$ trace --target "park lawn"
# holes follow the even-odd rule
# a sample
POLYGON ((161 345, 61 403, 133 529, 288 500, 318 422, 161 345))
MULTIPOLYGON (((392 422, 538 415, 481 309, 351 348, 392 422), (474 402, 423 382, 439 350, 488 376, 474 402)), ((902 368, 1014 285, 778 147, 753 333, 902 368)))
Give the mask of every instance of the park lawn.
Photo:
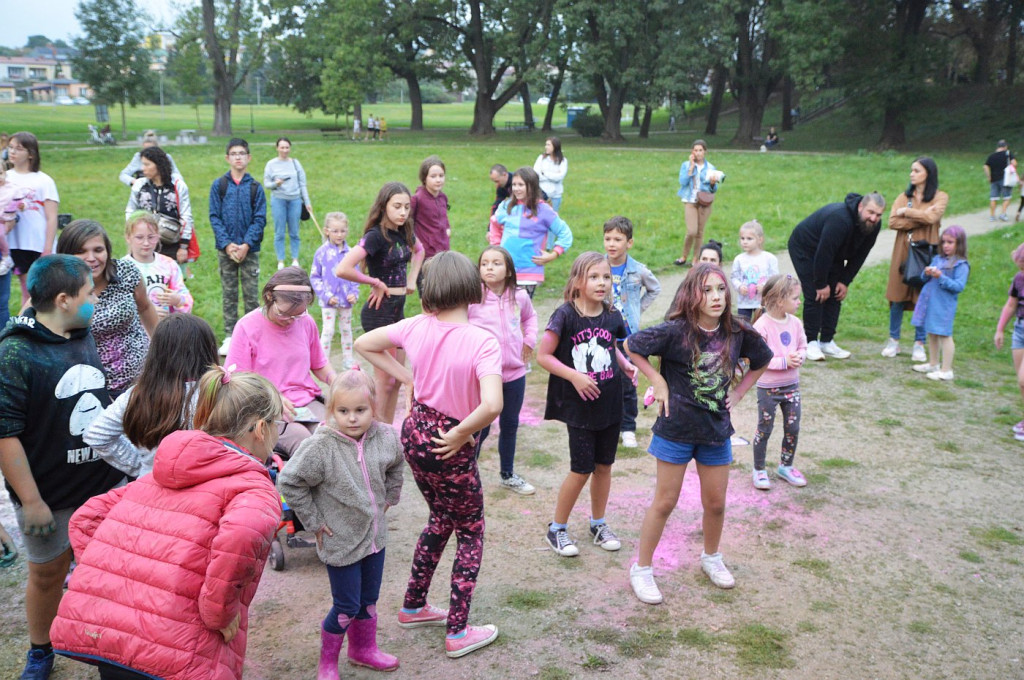
MULTIPOLYGON (((415 189, 419 164, 429 153, 440 153, 448 168, 445 191, 449 198, 453 247, 475 258, 485 244, 489 207, 495 193, 487 172, 498 161, 512 169, 532 163, 540 149, 539 138, 514 144, 504 135, 492 140, 453 139, 449 133, 427 134, 384 144, 321 141, 319 135, 293 135, 294 153, 307 170, 313 204, 320 218, 327 211, 341 210, 350 216, 350 244, 357 240, 376 193, 385 181, 398 180, 415 189)), ((613 215, 626 214, 636 225, 634 256, 656 271, 673 270, 672 261, 679 256, 684 232, 681 206, 676 195, 679 164, 685 157, 677 150, 647 150, 578 145, 572 137, 563 146, 570 165, 561 214, 573 230, 575 241, 569 253, 548 266, 548 281, 537 295, 559 296, 573 257, 585 250, 602 250, 602 224, 613 215)), ((905 185, 912 155, 767 154, 729 152, 711 150, 709 160, 727 173, 705 236, 723 241, 727 260, 738 254, 737 231, 741 223, 756 217, 764 225, 768 250, 783 251, 793 225, 825 203, 842 200, 848 190, 880 190, 890 201, 905 185)), ((43 145, 43 170, 55 178, 61 197, 61 212, 99 220, 110 231, 117 256, 126 253, 122 224, 128 189, 117 181, 117 173, 128 160, 131 149, 43 145)), ((190 284, 197 302, 196 311, 221 331, 221 299, 212 234, 207 217, 209 186, 227 167, 220 144, 168 147, 188 182, 203 254, 190 284)), ((948 213, 953 215, 979 208, 978 160, 969 154, 946 154, 935 157, 942 172, 942 187, 952 196, 948 213)), ((319 240, 311 221, 302 224, 302 265, 308 267, 319 240)), ((253 175, 261 180, 263 164, 273 155, 272 139, 253 143, 253 175)), ((268 224, 261 255, 263 281, 275 270, 272 226, 268 224)))

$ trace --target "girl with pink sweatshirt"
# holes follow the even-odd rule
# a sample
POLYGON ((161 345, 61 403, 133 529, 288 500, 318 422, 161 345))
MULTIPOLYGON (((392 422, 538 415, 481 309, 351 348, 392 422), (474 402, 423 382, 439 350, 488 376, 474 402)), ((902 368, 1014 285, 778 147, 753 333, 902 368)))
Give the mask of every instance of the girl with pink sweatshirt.
MULTIPOLYGON (((499 246, 490 246, 482 252, 479 259, 479 269, 483 287, 483 303, 469 305, 469 322, 493 333, 501 346, 503 406, 499 419, 499 442, 501 486, 521 495, 535 494, 535 487, 516 474, 513 469, 520 413, 525 396, 526 374, 536 344, 537 316, 528 294, 517 287, 516 271, 510 252, 499 246)), ((489 424, 481 433, 476 448, 477 459, 490 429, 489 424)))

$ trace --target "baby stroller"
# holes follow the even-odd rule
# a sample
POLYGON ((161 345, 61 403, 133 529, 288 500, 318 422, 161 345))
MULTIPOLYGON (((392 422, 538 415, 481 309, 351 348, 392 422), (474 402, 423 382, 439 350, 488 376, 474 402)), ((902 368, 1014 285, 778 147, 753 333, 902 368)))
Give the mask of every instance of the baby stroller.
MULTIPOLYGON (((304 530, 303 525, 282 496, 282 516, 272 542, 268 560, 272 570, 281 571, 285 569, 285 555, 280 538, 283 529, 285 534, 285 544, 290 548, 311 548, 316 547, 316 542, 301 537, 295 534, 304 530)), ((275 485, 278 472, 284 468, 285 460, 279 453, 274 452, 268 464, 268 470, 275 485)))
POLYGON ((111 132, 109 124, 100 132, 95 125, 89 124, 88 126, 90 133, 90 142, 93 143, 103 145, 116 145, 116 141, 111 132))

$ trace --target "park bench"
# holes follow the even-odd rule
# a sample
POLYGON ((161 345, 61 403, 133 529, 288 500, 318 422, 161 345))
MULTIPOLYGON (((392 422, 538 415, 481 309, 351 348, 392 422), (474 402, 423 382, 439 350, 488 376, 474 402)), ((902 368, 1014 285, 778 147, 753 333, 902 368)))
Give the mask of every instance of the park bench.
POLYGON ((325 128, 320 130, 321 133, 324 139, 332 139, 330 138, 340 139, 347 138, 348 134, 347 129, 341 128, 325 128))
POLYGON ((505 131, 515 131, 517 132, 534 131, 535 125, 533 121, 525 121, 521 122, 517 121, 509 121, 505 123, 505 131))

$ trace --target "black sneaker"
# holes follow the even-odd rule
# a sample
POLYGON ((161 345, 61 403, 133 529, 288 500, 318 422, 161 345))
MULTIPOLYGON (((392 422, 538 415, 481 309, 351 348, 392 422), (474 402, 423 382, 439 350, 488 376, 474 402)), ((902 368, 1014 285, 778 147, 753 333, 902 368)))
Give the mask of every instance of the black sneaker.
POLYGON ((590 529, 594 544, 599 546, 606 551, 618 551, 621 547, 621 542, 606 524, 604 523, 595 526, 591 526, 590 529))
POLYGON ((570 537, 566 529, 553 529, 549 523, 546 538, 549 545, 557 554, 567 557, 578 556, 579 550, 575 543, 570 537))

